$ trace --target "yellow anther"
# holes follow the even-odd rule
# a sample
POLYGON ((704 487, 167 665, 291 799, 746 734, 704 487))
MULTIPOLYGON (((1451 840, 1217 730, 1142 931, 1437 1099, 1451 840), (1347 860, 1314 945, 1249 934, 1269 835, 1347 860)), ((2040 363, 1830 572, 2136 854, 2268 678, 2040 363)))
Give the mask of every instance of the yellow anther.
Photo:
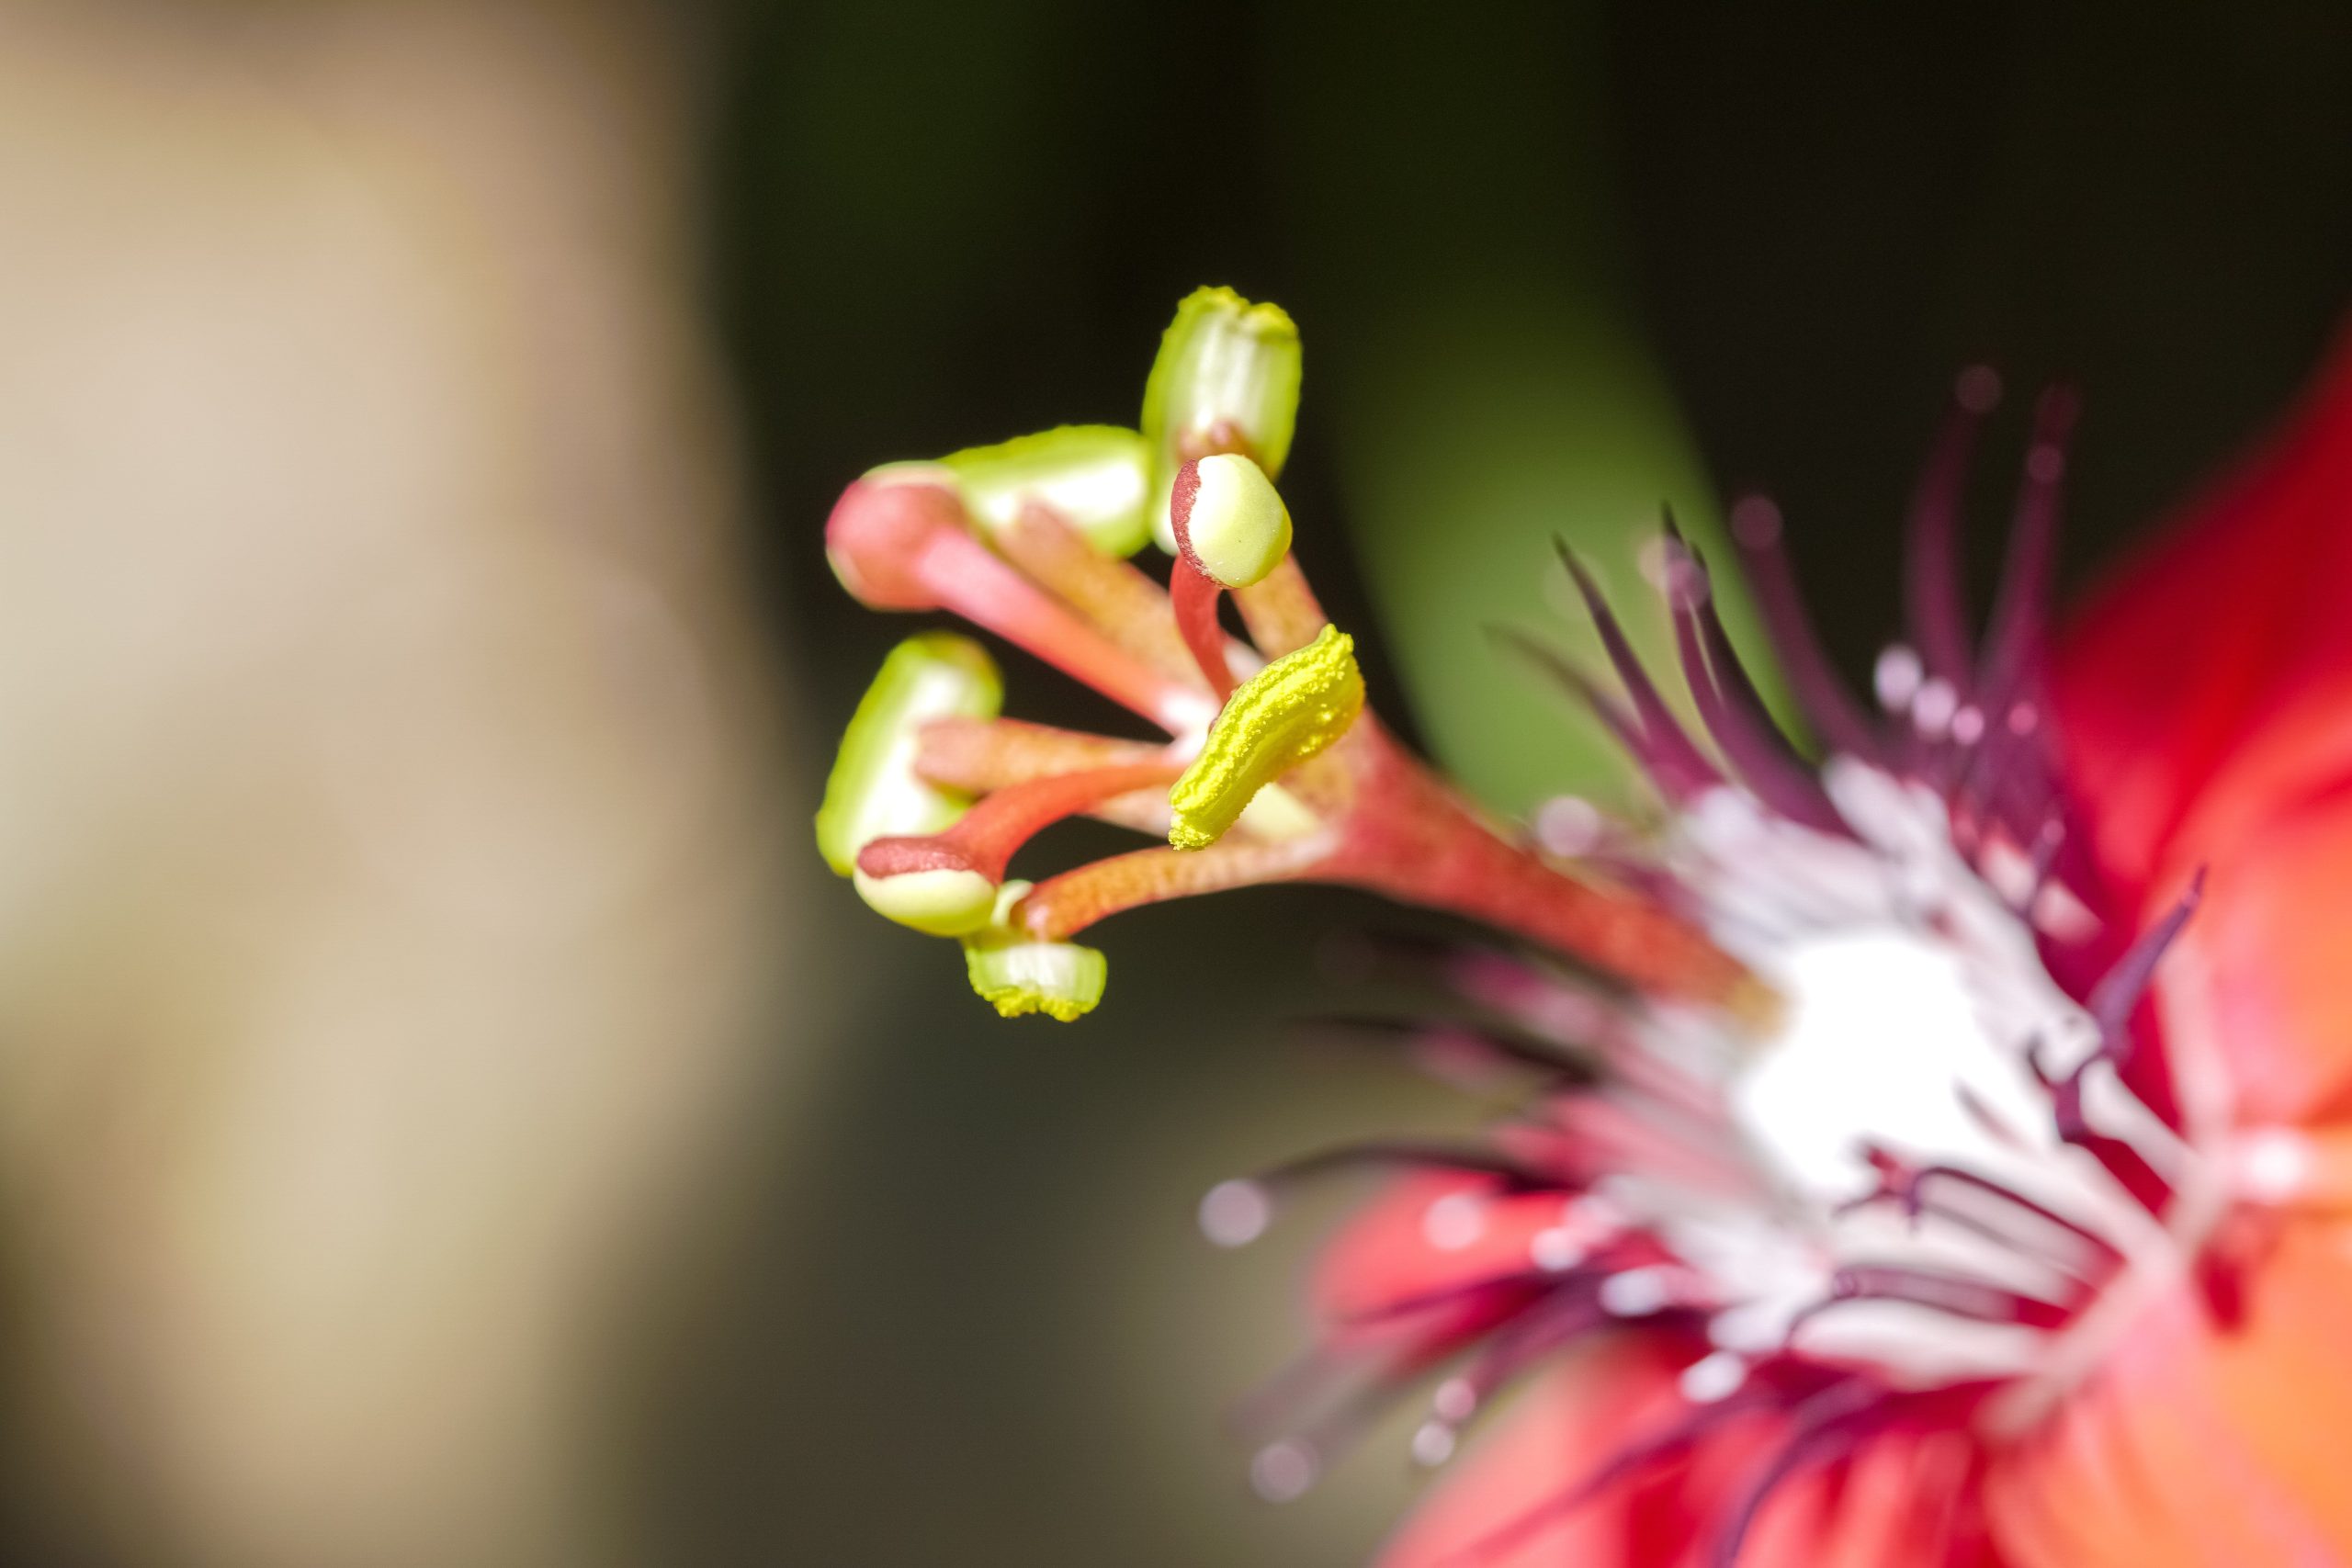
POLYGON ((1107 984, 1107 962, 1101 951, 1075 943, 1038 940, 1009 923, 1010 911, 1031 888, 1026 881, 1007 882, 997 896, 995 919, 986 931, 964 938, 968 979, 975 992, 1006 1019, 1041 1013, 1064 1022, 1073 1022, 1099 1004, 1107 984))
POLYGON ((1172 815, 1169 841, 1177 850, 1200 850, 1216 842, 1262 787, 1343 738, 1363 708, 1365 691, 1350 637, 1328 624, 1314 642, 1271 663, 1234 692, 1210 729, 1201 753, 1170 792, 1172 815))

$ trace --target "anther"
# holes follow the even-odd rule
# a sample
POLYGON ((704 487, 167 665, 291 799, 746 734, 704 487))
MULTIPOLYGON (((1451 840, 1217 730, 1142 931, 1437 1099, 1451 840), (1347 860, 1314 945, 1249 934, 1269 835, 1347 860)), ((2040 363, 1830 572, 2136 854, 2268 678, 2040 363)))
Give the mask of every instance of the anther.
POLYGON ((902 641, 885 660, 845 730, 815 822, 819 849, 836 874, 852 875, 860 852, 878 837, 935 833, 954 824, 971 804, 967 795, 930 784, 914 771, 923 726, 943 717, 990 721, 1000 710, 1003 688, 995 665, 979 644, 950 633, 927 633, 902 641))
MULTIPOLYGON (((1280 475, 1295 427, 1302 363, 1299 333, 1288 315, 1275 305, 1250 302, 1227 288, 1203 288, 1184 299, 1165 334, 1146 386, 1141 431, 1155 451, 1155 496, 1164 502, 1181 463, 1214 453, 1247 453, 1272 477, 1280 475)), ((1155 527, 1167 527, 1165 507, 1155 508, 1155 527)), ((1163 534, 1159 542, 1173 552, 1173 534, 1163 534)))
POLYGON ((1012 856, 1040 829, 1130 792, 1163 784, 1173 770, 1170 763, 1151 761, 1020 781, 993 792, 942 834, 887 837, 869 841, 858 854, 856 886, 868 904, 887 917, 933 935, 964 935, 1004 917, 996 901, 1012 856))
POLYGON ((1030 888, 1028 882, 1006 882, 997 895, 994 918, 983 931, 964 940, 968 979, 975 992, 1006 1019, 1040 1013, 1063 1022, 1074 1021, 1099 1005, 1107 983, 1107 959, 1099 950, 1070 942, 1037 939, 1018 927, 1012 912, 1030 888))
POLYGON ((901 612, 944 608, 1015 643, 1174 733, 1193 729, 1209 716, 1204 695, 1155 670, 1015 570, 975 536, 954 474, 937 464, 898 464, 874 470, 847 488, 827 522, 827 557, 842 585, 870 607, 901 612))
POLYGON ((1328 625, 1316 641, 1272 662, 1235 691, 1209 730, 1199 756, 1171 788, 1170 843, 1178 850, 1203 850, 1221 839, 1261 789, 1289 770, 1316 756, 1346 735, 1363 708, 1365 689, 1349 636, 1328 625))
POLYGON ((875 878, 861 870, 854 874, 854 887, 870 908, 894 921, 925 934, 945 937, 964 935, 986 925, 998 887, 974 871, 939 869, 875 878))
POLYGON ((1012 526, 1031 502, 1045 504, 1078 531, 1099 554, 1115 558, 1130 556, 1148 539, 1152 447, 1138 432, 1107 424, 1063 426, 995 445, 965 449, 940 460, 939 466, 953 475, 973 520, 991 536, 1012 526))
POLYGON ((1272 572, 1287 557, 1292 536, 1291 519, 1277 491, 1251 458, 1236 454, 1218 454, 1185 461, 1177 472, 1170 497, 1169 519, 1179 555, 1169 587, 1178 631, 1200 671, 1222 700, 1235 684, 1216 606, 1223 589, 1253 586, 1272 572))
POLYGON ((1177 473, 1170 503, 1170 525, 1185 561, 1224 588, 1239 588, 1260 582, 1278 566, 1290 548, 1294 527, 1287 509, 1263 469, 1250 457, 1237 454, 1218 454, 1186 461, 1177 473))
POLYGON ((938 536, 964 533, 967 516, 952 472, 938 464, 898 462, 875 468, 850 486, 836 504, 826 525, 826 554, 837 579, 856 600, 873 609, 923 611, 939 607, 941 601, 922 566, 928 548, 938 536))

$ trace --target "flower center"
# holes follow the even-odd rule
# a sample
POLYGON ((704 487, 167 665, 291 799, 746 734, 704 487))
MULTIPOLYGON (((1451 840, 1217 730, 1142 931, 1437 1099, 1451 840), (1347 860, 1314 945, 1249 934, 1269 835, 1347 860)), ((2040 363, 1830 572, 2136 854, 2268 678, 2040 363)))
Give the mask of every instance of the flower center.
POLYGON ((1947 795, 1873 764, 1839 757, 1820 774, 1838 829, 1791 821, 1737 789, 1707 789, 1688 801, 1664 857, 1710 933, 1772 987, 1783 1003, 1778 1021, 1759 1031, 1699 1029, 1671 1010, 1652 1010, 1638 1039, 1654 1066, 1613 1092, 1632 1114, 1654 1120, 1664 1102, 1697 1107, 1667 1158, 1631 1161, 1601 1188, 1690 1271, 1677 1299, 1703 1314, 1715 1356, 1693 1369, 1692 1398, 1722 1397, 1741 1385, 1747 1364, 1793 1353, 1821 1364, 1869 1369, 1891 1386, 1920 1389, 2031 1376, 2047 1364, 2052 1346, 2137 1258, 2168 1248, 2149 1208, 2114 1165, 2118 1150, 2160 1172, 2177 1143, 2122 1081, 2119 1024, 2146 965, 2125 958, 2114 999, 2077 1002, 2047 971, 2035 928, 2050 890, 1955 826, 1947 795))
POLYGON ((1786 1026, 1736 1078, 1728 1096, 1736 1121, 1774 1170, 1796 1191, 1831 1207, 1871 1195, 1883 1177, 1869 1156, 1872 1148, 1896 1151, 1922 1164, 1988 1164, 2003 1152, 1976 1105, 2013 1126, 2047 1119, 2045 1097, 2013 1054, 1999 1050, 1980 1021, 1957 955, 1931 939, 1898 929, 1866 927, 1803 939, 1760 968, 1788 1003, 1786 1026))

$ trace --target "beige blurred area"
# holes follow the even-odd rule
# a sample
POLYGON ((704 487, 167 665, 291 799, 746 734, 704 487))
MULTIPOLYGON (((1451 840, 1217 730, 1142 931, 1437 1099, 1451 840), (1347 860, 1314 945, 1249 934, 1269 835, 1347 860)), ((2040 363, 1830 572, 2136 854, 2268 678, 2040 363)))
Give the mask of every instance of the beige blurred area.
POLYGON ((0 4, 0 1167, 8 1358, 1 1406, 27 1529, 60 1560, 255 1565, 587 1563, 629 1556, 625 1520, 599 1501, 609 1370, 638 1282, 662 1271, 792 1055, 764 1021, 790 943, 775 846, 807 807, 775 761, 777 707, 747 605, 735 457, 711 346, 694 310, 687 68, 661 9, 588 5, 134 5, 0 4))

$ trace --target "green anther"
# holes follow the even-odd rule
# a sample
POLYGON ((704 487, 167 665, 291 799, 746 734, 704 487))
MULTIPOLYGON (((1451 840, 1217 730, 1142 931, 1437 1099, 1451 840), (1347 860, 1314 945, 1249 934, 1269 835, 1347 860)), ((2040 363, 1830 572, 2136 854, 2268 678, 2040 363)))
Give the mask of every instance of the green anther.
POLYGON ((1046 503, 1076 527, 1100 553, 1121 559, 1135 553, 1150 536, 1147 502, 1151 492, 1152 448, 1136 431, 1107 425, 1062 426, 991 446, 968 448, 940 460, 952 472, 973 518, 982 528, 992 531, 1009 526, 1031 499, 1046 503))
POLYGON ((1201 850, 1216 842, 1264 786, 1343 738, 1363 708, 1365 691, 1350 637, 1328 624, 1314 642, 1272 662, 1235 691, 1209 730, 1200 754, 1170 790, 1172 820, 1168 841, 1178 850, 1201 850))
POLYGON ((851 876, 860 850, 877 837, 933 835, 953 825, 971 805, 968 796, 931 784, 914 773, 922 726, 940 717, 995 718, 1001 705, 1002 684, 992 660, 978 643, 952 633, 925 633, 904 640, 889 654, 861 701, 844 735, 815 821, 820 852, 838 875, 851 876))
POLYGON ((1229 588, 1251 586, 1270 575, 1289 552, 1293 535, 1292 520, 1275 488, 1255 463, 1240 454, 1216 454, 1197 460, 1197 481, 1185 519, 1185 539, 1199 568, 1220 585, 1229 588))
POLYGON ((1074 943, 1036 940, 1008 923, 1009 910, 1031 889, 1029 882, 1006 882, 998 897, 995 920, 987 931, 964 939, 968 978, 975 991, 1005 1019, 1040 1012, 1064 1022, 1075 1021, 1100 1003, 1107 982, 1107 960, 1100 951, 1074 943))
POLYGON ((877 879, 858 869, 852 878, 854 888, 870 908, 888 919, 923 933, 939 936, 961 936, 987 926, 999 889, 978 871, 953 867, 907 872, 877 879))
POLYGON ((1295 432, 1302 374, 1302 348, 1295 324, 1278 305, 1250 302, 1229 288, 1200 288, 1181 302, 1159 350, 1146 387, 1141 430, 1153 453, 1151 523, 1163 547, 1173 550, 1165 509, 1175 470, 1183 461, 1213 452, 1240 450, 1255 459, 1270 479, 1280 477, 1295 432))

